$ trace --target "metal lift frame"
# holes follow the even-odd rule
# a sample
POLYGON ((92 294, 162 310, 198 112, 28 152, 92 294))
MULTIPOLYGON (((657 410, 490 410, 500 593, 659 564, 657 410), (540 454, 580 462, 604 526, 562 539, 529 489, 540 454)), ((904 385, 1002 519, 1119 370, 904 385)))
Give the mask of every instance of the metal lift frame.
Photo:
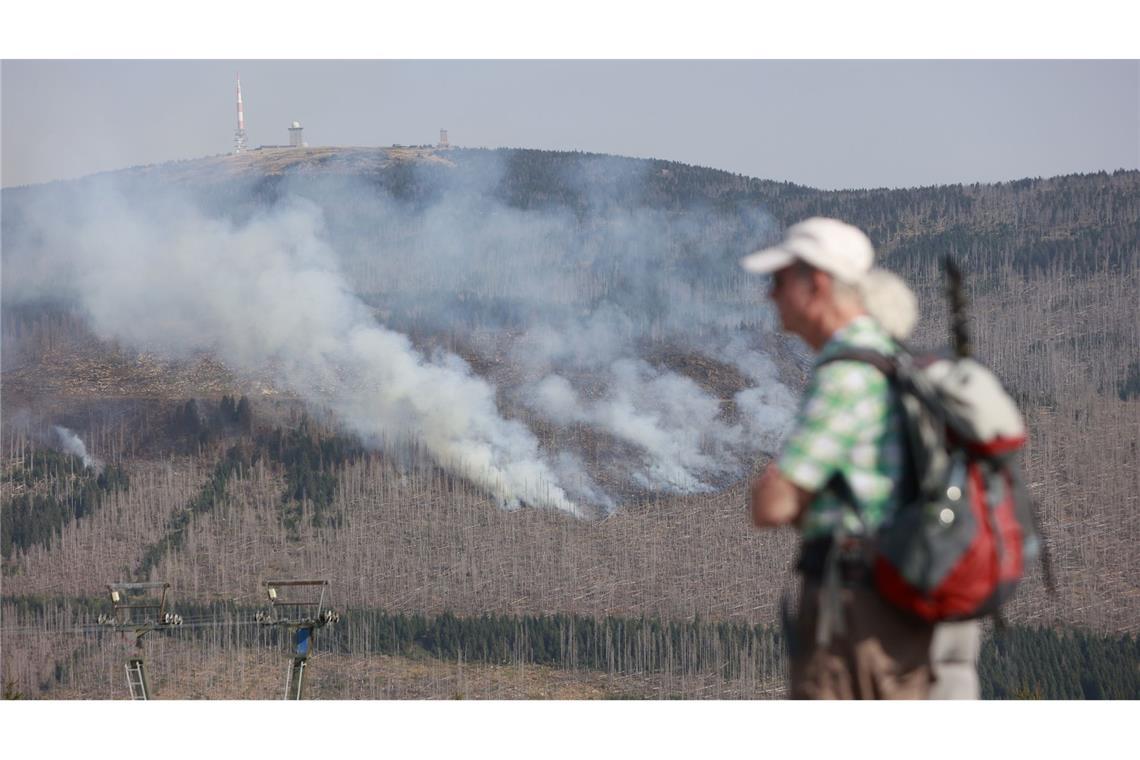
MULTIPOLYGON (((170 594, 171 584, 164 582, 120 582, 106 584, 114 613, 108 618, 101 618, 100 622, 107 624, 114 630, 123 633, 134 632, 136 649, 142 650, 142 639, 148 632, 181 624, 181 617, 170 613, 167 607, 170 594), (156 591, 160 593, 157 602, 153 600, 134 602, 130 600, 131 592, 141 592, 156 591), (134 610, 154 611, 154 619, 132 620, 134 610)), ((128 658, 124 666, 131 700, 148 700, 151 694, 146 677, 144 659, 140 656, 128 658)))
POLYGON ((339 619, 339 614, 324 606, 330 582, 326 580, 315 579, 311 580, 269 580, 264 583, 270 604, 270 614, 259 616, 259 623, 282 626, 293 634, 293 654, 286 678, 284 700, 303 699, 304 678, 307 665, 313 649, 316 629, 332 623, 339 619), (315 601, 309 599, 300 601, 293 599, 284 599, 277 591, 288 588, 306 588, 319 587, 319 595, 315 601), (285 617, 278 617, 278 611, 285 611, 285 617))

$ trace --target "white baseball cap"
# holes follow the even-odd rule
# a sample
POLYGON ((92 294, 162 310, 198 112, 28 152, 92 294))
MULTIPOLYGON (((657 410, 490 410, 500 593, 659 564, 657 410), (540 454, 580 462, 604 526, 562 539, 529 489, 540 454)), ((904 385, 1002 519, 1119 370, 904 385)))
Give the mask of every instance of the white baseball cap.
POLYGON ((815 268, 827 272, 837 279, 850 284, 858 283, 871 269, 874 256, 873 247, 868 237, 858 228, 832 218, 813 217, 787 228, 783 241, 776 246, 755 252, 740 260, 740 264, 746 271, 759 274, 768 274, 788 266, 798 259, 815 268))

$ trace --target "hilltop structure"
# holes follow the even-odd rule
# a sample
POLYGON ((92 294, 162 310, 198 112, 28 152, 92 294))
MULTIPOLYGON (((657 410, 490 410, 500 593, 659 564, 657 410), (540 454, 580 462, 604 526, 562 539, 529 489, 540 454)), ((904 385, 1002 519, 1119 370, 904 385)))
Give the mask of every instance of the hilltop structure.
POLYGON ((289 146, 296 148, 307 147, 303 140, 302 131, 303 129, 301 125, 298 121, 293 121, 289 129, 289 146))
MULTIPOLYGON (((236 155, 249 151, 244 122, 243 104, 240 80, 240 74, 238 74, 236 89, 237 127, 234 133, 232 153, 236 155)), ((308 144, 303 139, 303 127, 299 121, 292 121, 288 129, 289 136, 288 145, 259 145, 255 150, 289 148, 309 148, 308 144)), ((441 150, 446 150, 450 149, 448 130, 441 128, 439 134, 439 141, 436 147, 441 150)), ((402 147, 397 144, 391 147, 402 147)))
MULTIPOLYGON (((237 125, 234 135, 233 154, 240 154, 248 151, 246 132, 244 121, 243 103, 240 80, 240 74, 238 74, 236 89, 237 125)), ((308 147, 303 138, 303 128, 299 121, 293 121, 288 129, 289 135, 289 145, 260 145, 257 150, 268 148, 282 148, 286 147, 297 148, 303 148, 308 147)))
POLYGON ((243 106, 240 79, 240 73, 237 76, 236 97, 237 113, 237 127, 234 134, 234 153, 239 154, 247 151, 246 134, 244 123, 243 106))

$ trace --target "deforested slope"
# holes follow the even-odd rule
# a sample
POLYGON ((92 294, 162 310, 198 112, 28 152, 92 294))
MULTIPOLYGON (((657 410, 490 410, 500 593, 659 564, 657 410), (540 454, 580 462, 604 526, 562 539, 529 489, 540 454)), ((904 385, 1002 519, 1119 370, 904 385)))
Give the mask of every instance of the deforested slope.
MULTIPOLYGON (((923 315, 914 343, 932 347, 947 343, 939 258, 953 255, 965 269, 976 349, 1018 397, 1030 423, 1026 478, 1041 509, 1058 579, 1058 595, 1045 594, 1037 566, 1007 613, 1014 623, 1074 625, 1117 634, 1140 630, 1137 554, 1140 325, 1135 318, 1140 236, 1140 172, 1082 175, 990 185, 828 192, 673 163, 571 153, 410 148, 273 151, 140 169, 81 181, 3 191, 2 449, 4 517, 21 521, 18 541, 4 543, 4 597, 100 597, 111 580, 165 580, 184 603, 258 604, 269 576, 331 579, 338 605, 412 614, 570 614, 774 625, 794 550, 793 532, 755 533, 743 510, 745 480, 779 445, 811 360, 803 346, 777 334, 761 281, 738 271, 739 256, 776 238, 783 226, 813 213, 837 216, 868 229, 886 266, 900 272, 918 292, 923 315), (92 469, 65 457, 57 426, 73 432, 100 463, 92 469), (124 476, 100 490, 102 466, 124 476)), ((4 637, 4 673, 12 673, 28 639, 4 637)))

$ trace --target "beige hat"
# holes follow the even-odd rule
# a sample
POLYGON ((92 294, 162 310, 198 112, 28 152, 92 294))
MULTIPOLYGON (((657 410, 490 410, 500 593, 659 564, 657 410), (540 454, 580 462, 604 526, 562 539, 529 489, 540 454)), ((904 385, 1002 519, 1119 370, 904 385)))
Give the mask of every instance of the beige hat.
POLYGON ((827 272, 840 281, 852 284, 859 283, 871 269, 874 253, 871 241, 861 230, 838 220, 820 217, 814 217, 798 223, 787 229, 783 241, 776 246, 758 251, 742 259, 740 264, 747 271, 759 274, 768 274, 783 268, 799 259, 817 269, 827 272))

